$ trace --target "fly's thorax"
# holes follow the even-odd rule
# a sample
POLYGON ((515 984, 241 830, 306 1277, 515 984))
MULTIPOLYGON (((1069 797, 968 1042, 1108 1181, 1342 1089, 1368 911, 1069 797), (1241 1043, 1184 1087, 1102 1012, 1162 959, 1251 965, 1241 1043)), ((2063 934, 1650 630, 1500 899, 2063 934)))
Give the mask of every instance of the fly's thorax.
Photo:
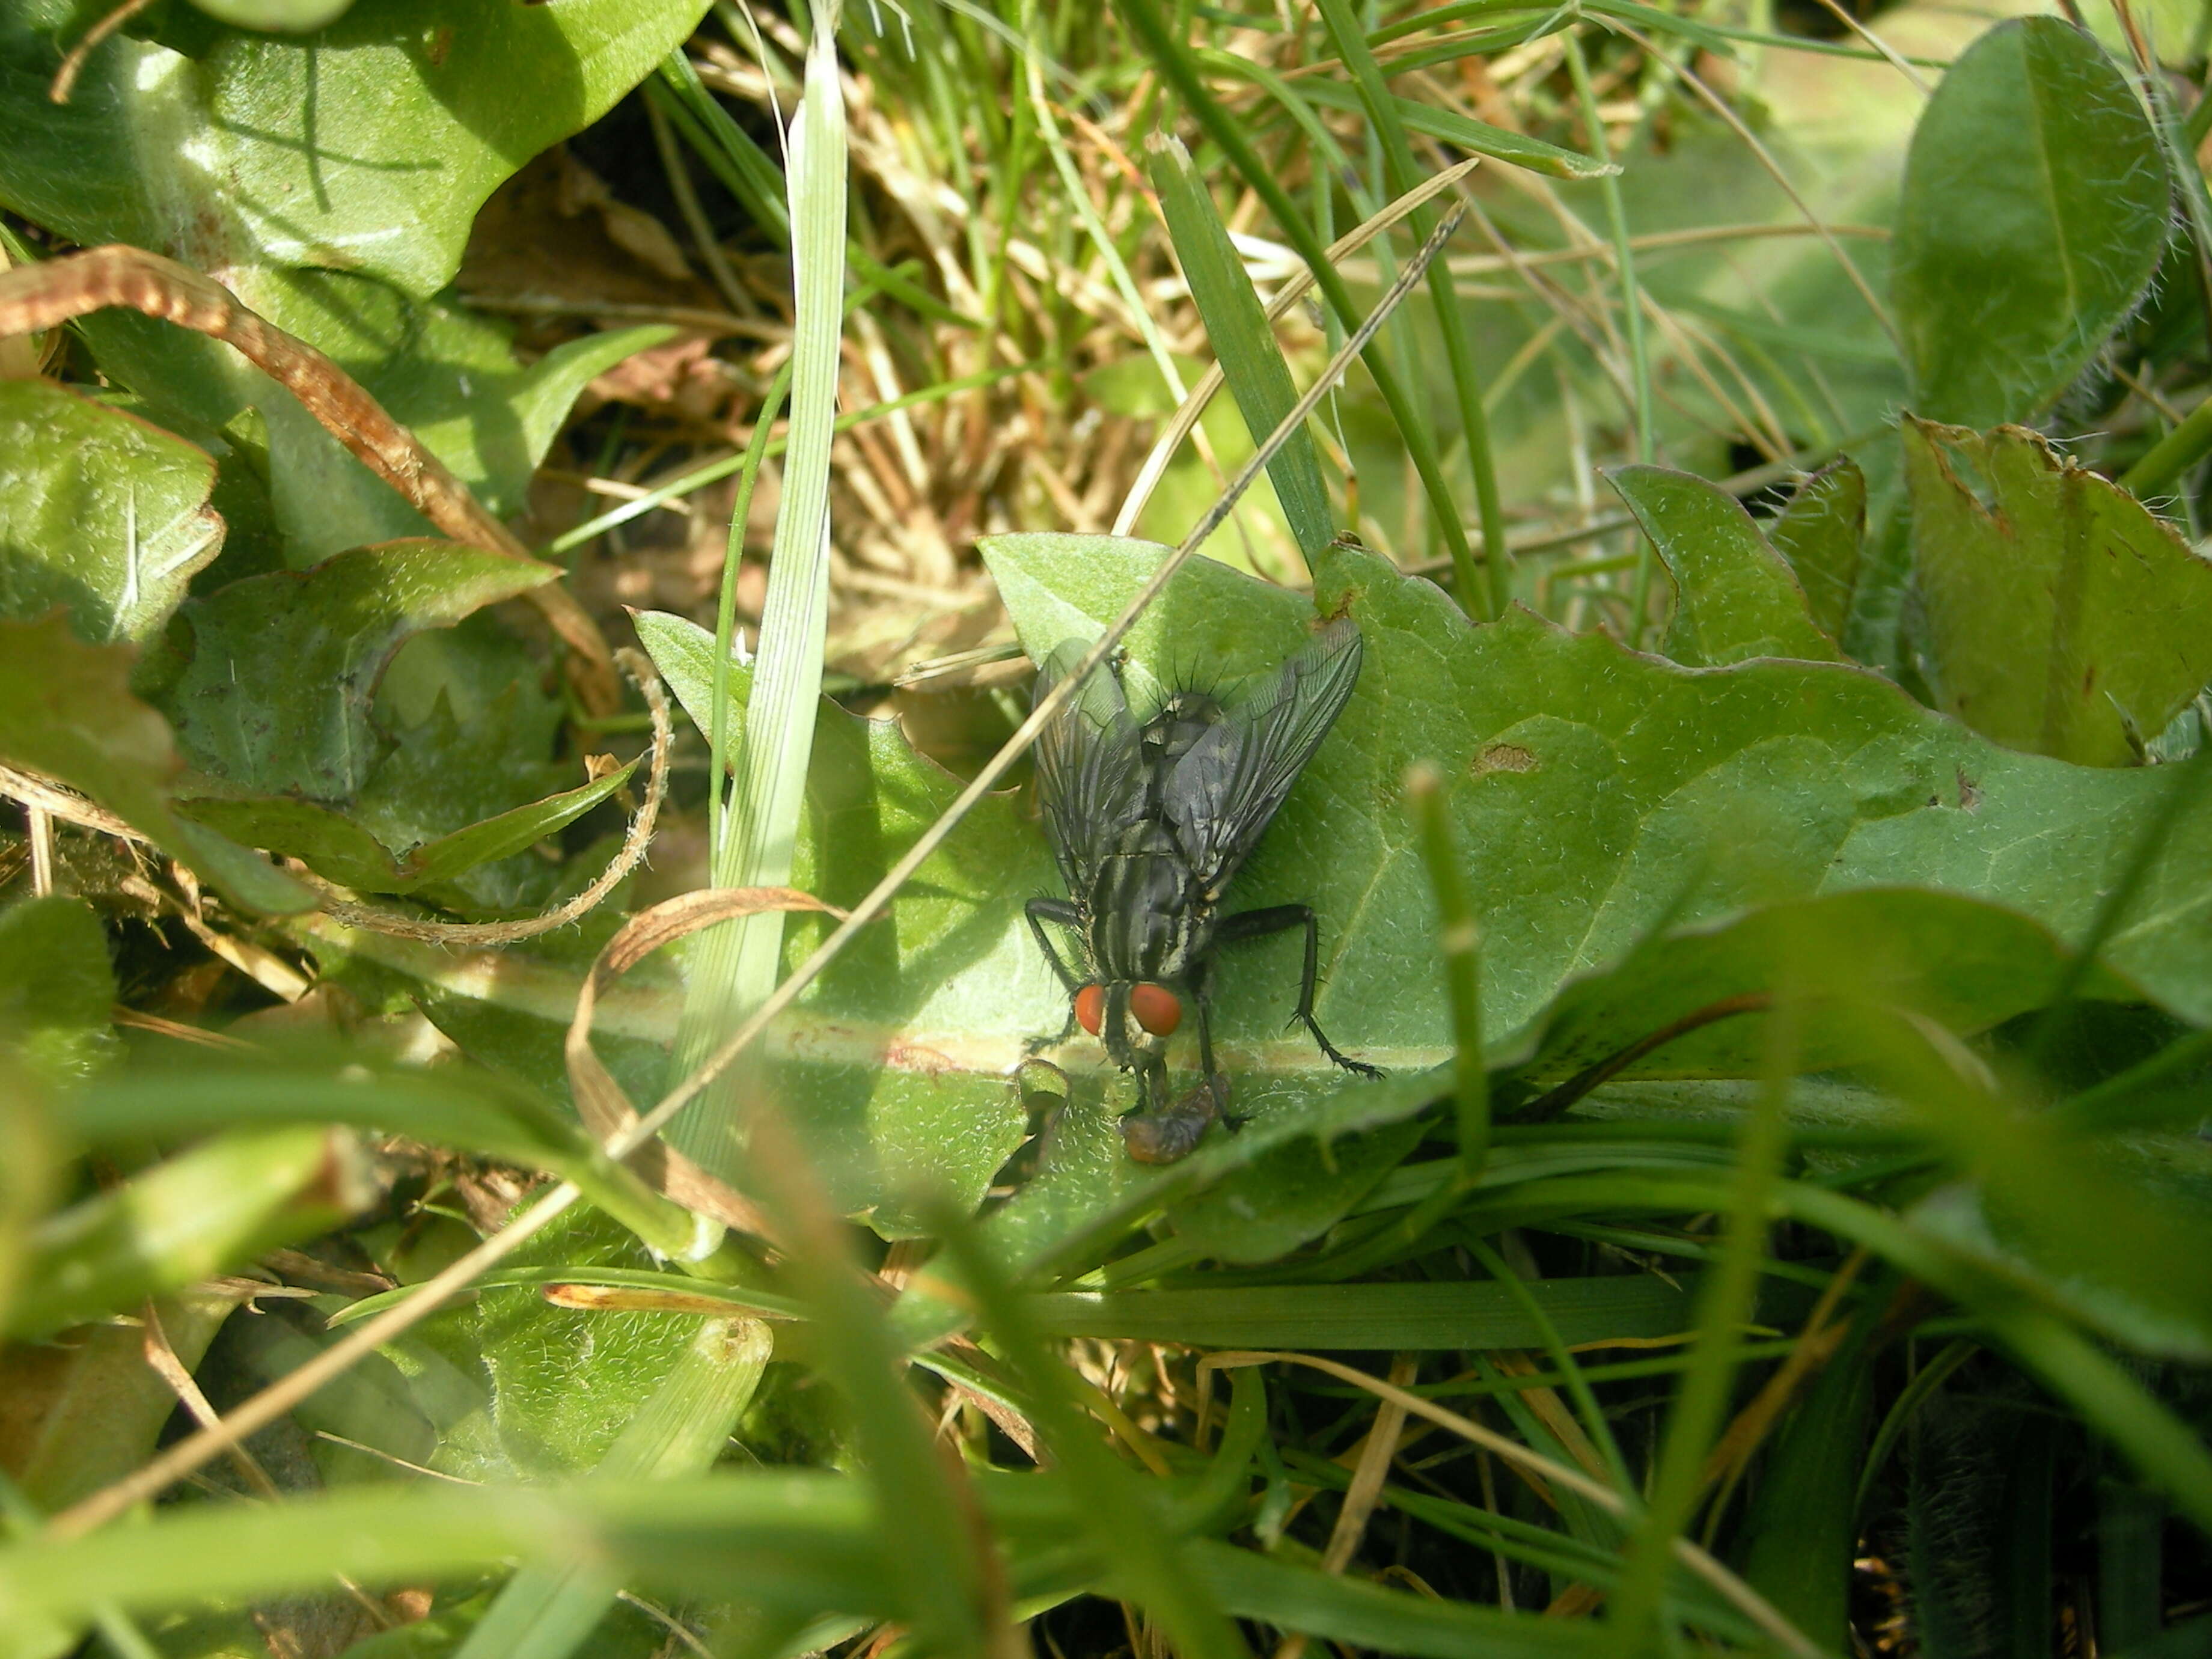
POLYGON ((1140 738, 1145 761, 1154 769, 1171 765, 1226 716, 1223 703, 1208 694, 1187 690, 1172 692, 1141 731, 1140 738))
POLYGON ((1172 850, 1122 853, 1103 861, 1086 910, 1088 945, 1093 967, 1103 981, 1180 982, 1203 951, 1212 933, 1212 907, 1188 865, 1172 850))

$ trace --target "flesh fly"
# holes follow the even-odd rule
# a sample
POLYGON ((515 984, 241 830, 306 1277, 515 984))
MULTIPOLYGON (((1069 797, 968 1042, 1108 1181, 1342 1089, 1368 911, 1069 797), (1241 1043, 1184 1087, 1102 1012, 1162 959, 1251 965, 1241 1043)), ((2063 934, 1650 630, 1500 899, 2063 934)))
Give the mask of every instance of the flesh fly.
MULTIPOLYGON (((1362 636, 1348 617, 1329 623, 1276 672, 1224 697, 1188 688, 1173 690, 1141 722, 1131 711, 1117 669, 1095 672, 1038 738, 1035 761, 1043 820, 1069 898, 1030 900, 1026 917, 1040 947, 1071 995, 1071 1016, 1063 1039, 1078 1026, 1100 1038, 1110 1060, 1138 1079, 1139 1109, 1122 1121, 1129 1152, 1142 1162, 1170 1163, 1186 1155, 1226 1104, 1227 1082, 1216 1068, 1209 1021, 1218 949, 1302 927, 1305 951, 1296 1017, 1334 1064, 1369 1076, 1380 1072, 1340 1053, 1323 1033, 1312 1012, 1318 971, 1318 921, 1311 907, 1302 902, 1220 915, 1224 896, 1346 702, 1361 672, 1362 636), (1194 1015, 1202 1076, 1197 1087, 1172 1103, 1167 1098, 1166 1041, 1181 1025, 1186 1001, 1194 1015), (1046 924, 1066 929, 1079 943, 1080 975, 1055 946, 1046 924)), ((1086 654, 1080 641, 1056 649, 1040 673, 1034 697, 1041 701, 1086 654)))

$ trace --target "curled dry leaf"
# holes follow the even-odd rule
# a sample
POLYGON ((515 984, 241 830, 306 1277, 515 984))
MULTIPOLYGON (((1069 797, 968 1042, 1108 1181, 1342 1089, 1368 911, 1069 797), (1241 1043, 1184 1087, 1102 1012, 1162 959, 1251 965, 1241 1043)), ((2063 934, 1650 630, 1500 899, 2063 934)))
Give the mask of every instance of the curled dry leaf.
MULTIPOLYGON (((0 338, 47 331, 73 319, 112 307, 129 309, 222 340, 288 389, 320 424, 441 532, 455 541, 508 556, 528 559, 528 550, 410 430, 393 419, 372 396, 321 352, 260 318, 211 279, 161 255, 118 243, 0 274, 0 338)), ((524 594, 575 654, 573 671, 579 695, 592 714, 611 714, 619 701, 619 688, 609 646, 595 623, 566 589, 550 583, 524 594)))
MULTIPOLYGON (((678 896, 636 914, 608 942, 585 977, 563 1048, 570 1089, 587 1130, 605 1142, 624 1134, 639 1121, 634 1105, 590 1046, 590 1032, 599 998, 609 984, 658 949, 717 923, 767 911, 818 910, 842 918, 846 912, 810 894, 781 886, 703 890, 678 896)), ((751 1202, 656 1138, 635 1150, 625 1161, 647 1182, 675 1203, 755 1237, 773 1237, 771 1223, 751 1202)))

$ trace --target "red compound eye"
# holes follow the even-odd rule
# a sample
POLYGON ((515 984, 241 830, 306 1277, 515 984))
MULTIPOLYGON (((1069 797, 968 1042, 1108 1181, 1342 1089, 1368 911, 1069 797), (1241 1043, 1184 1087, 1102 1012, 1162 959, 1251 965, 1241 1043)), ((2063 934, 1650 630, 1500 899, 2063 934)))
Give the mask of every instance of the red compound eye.
POLYGON ((1095 1036, 1098 1035, 1102 1027, 1104 1000, 1103 988, 1097 983, 1089 983, 1079 988, 1073 996, 1073 1009, 1077 1022, 1085 1031, 1095 1036))
POLYGON ((1131 987, 1130 1010, 1139 1024, 1147 1032, 1160 1038, 1174 1034, 1181 1023, 1182 1007, 1175 994, 1165 987, 1153 982, 1140 982, 1131 987))

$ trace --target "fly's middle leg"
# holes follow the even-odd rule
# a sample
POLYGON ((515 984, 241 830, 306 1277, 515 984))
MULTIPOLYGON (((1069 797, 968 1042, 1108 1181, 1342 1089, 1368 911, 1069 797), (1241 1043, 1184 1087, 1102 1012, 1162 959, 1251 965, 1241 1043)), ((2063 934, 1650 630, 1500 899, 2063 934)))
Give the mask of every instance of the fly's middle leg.
POLYGON ((1287 904, 1242 913, 1224 919, 1215 939, 1223 945, 1246 942, 1302 927, 1304 936, 1304 963, 1295 1019, 1304 1026, 1325 1055, 1337 1066, 1363 1076, 1382 1077, 1380 1069, 1343 1054, 1327 1037, 1314 1016, 1314 1004, 1318 979, 1318 921, 1312 908, 1304 904, 1287 904))

